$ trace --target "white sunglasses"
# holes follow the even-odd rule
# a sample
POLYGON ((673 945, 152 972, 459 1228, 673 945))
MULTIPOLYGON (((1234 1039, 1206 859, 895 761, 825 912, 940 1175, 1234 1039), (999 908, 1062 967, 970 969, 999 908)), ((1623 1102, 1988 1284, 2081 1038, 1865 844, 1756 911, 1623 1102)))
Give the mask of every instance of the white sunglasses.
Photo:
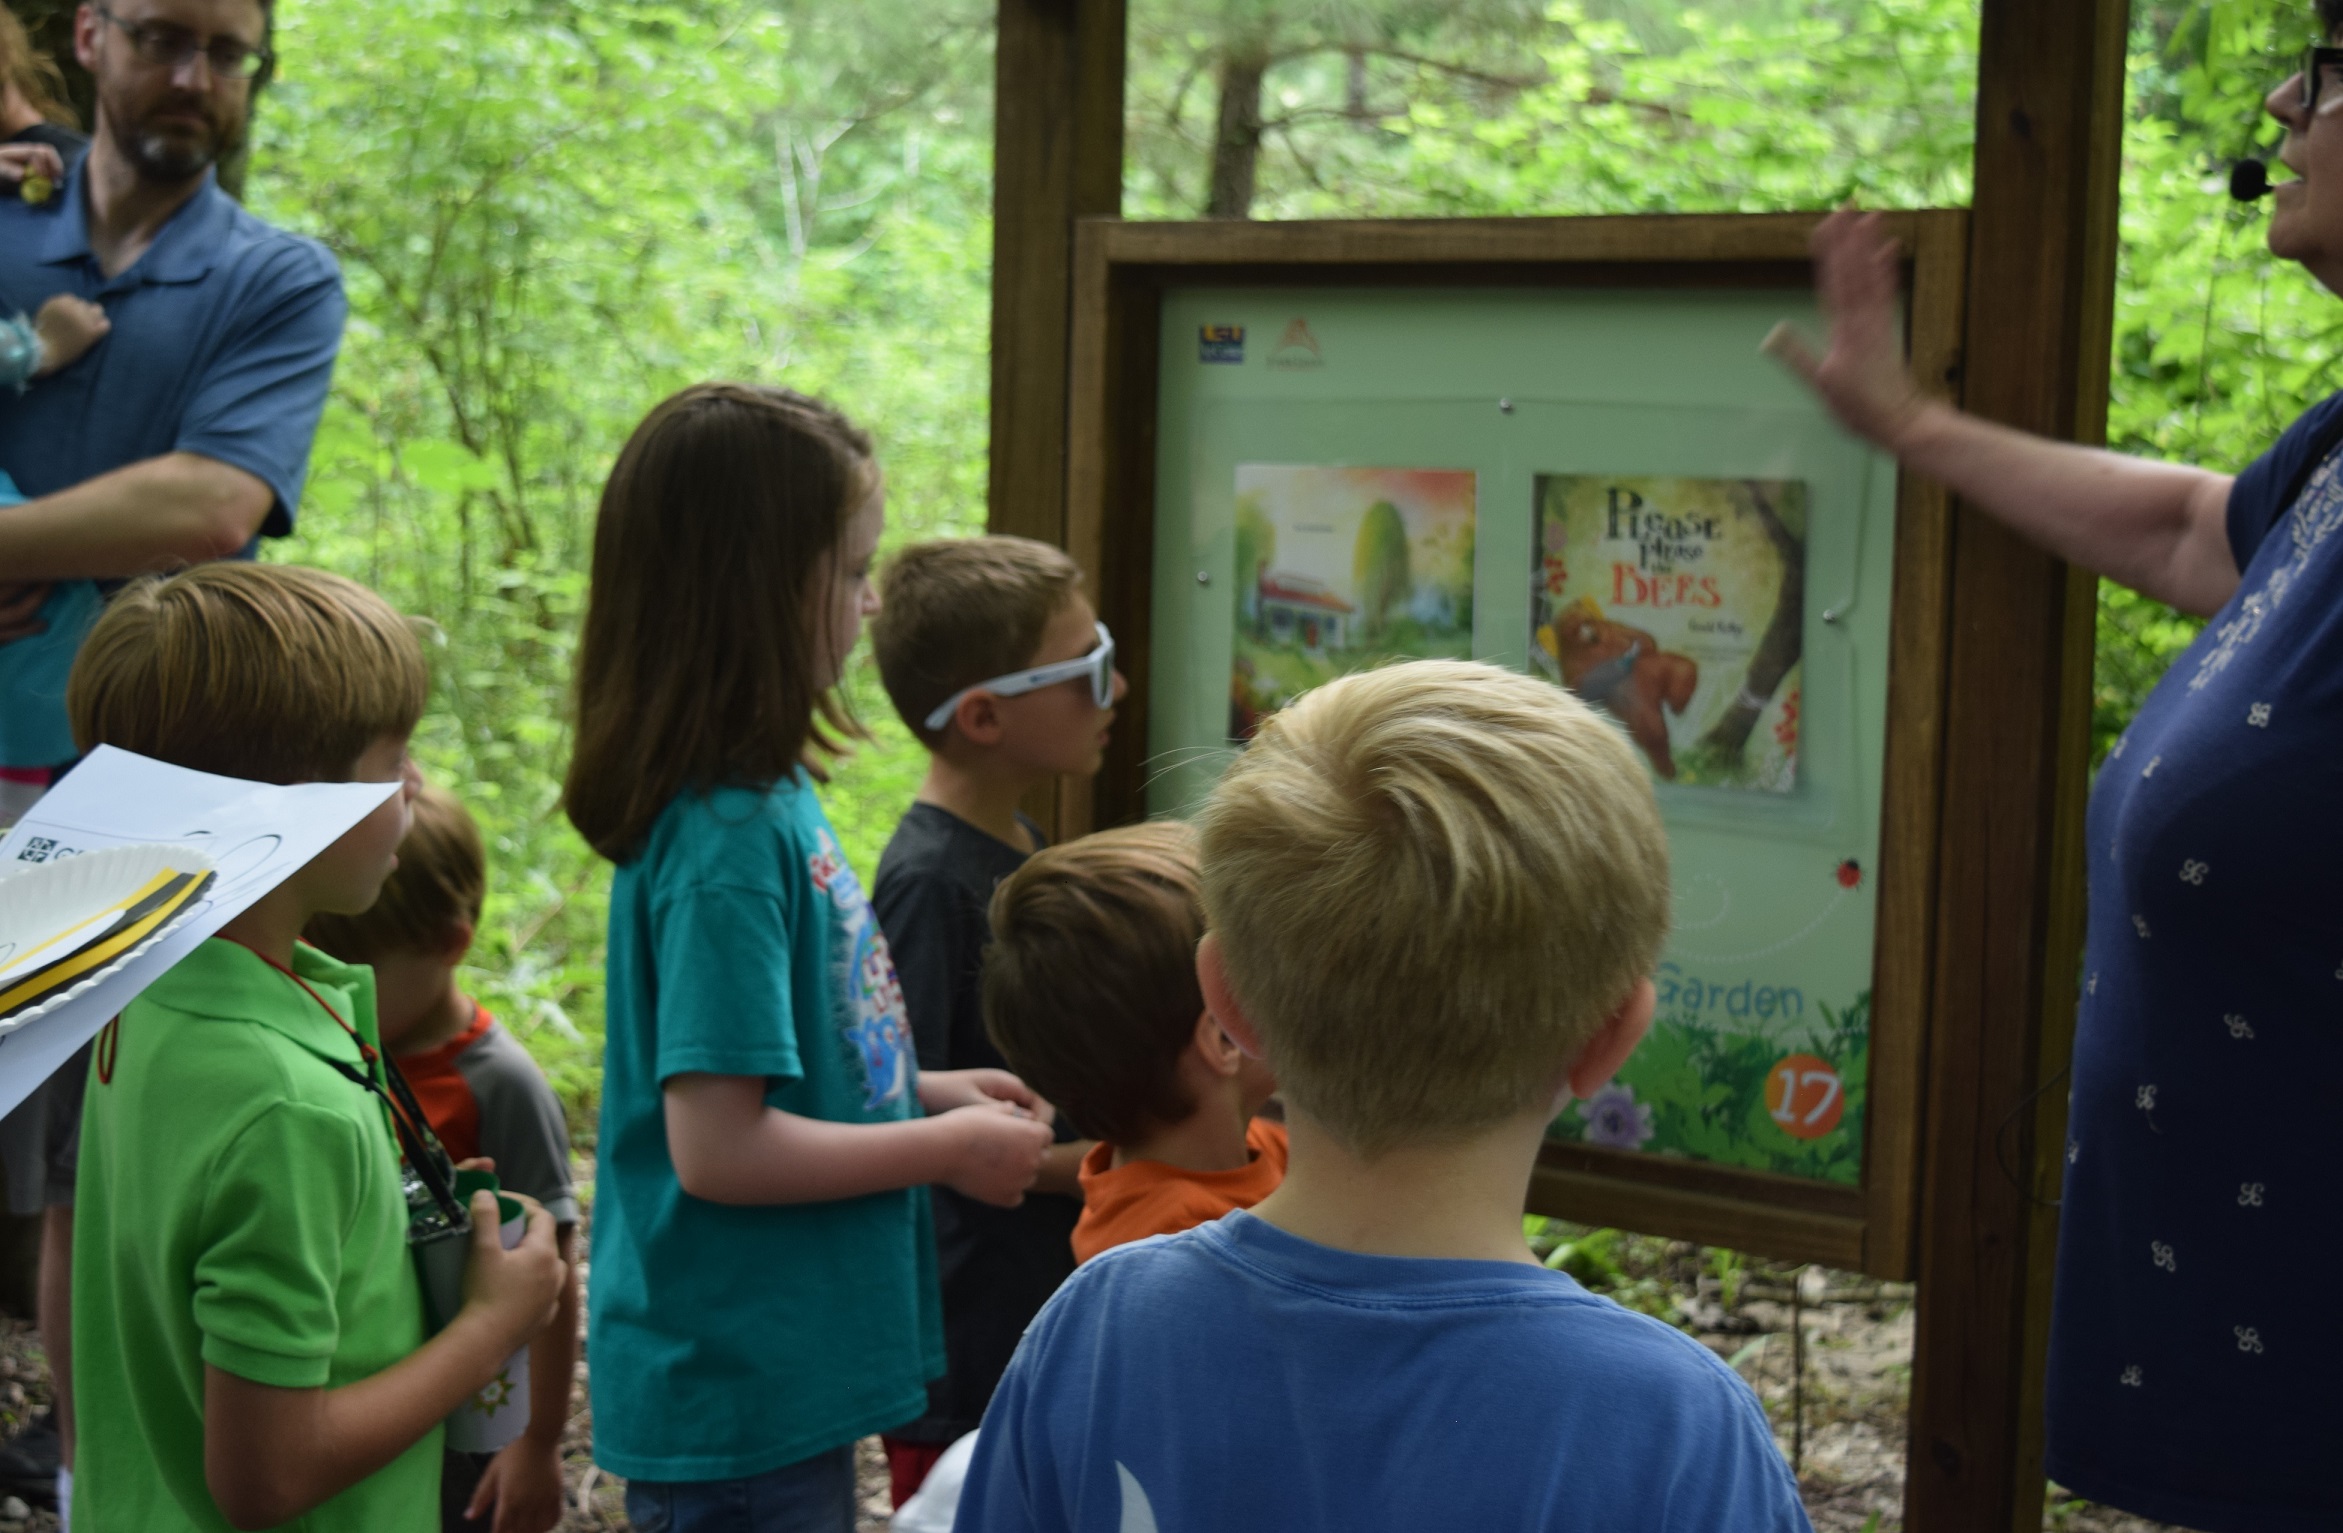
POLYGON ((1102 710, 1113 703, 1115 643, 1105 623, 1097 622, 1095 628, 1098 643, 1092 651, 1078 658, 984 680, 958 691, 935 708, 924 720, 927 730, 943 730, 962 701, 980 690, 1002 697, 1021 695, 1088 675, 1093 701, 1102 710))

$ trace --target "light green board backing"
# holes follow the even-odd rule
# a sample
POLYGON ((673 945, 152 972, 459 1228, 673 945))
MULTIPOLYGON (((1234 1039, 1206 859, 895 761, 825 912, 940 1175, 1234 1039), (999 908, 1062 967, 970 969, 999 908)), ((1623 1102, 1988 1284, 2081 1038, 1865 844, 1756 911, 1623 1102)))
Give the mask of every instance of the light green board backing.
POLYGON ((1477 476, 1472 642, 1480 659, 1528 670, 1535 477, 1564 474, 1804 481, 1809 495, 1797 781, 1787 794, 1658 784, 1671 839, 1677 923, 1660 974, 1659 1022, 1610 1095, 1566 1111, 1554 1134, 1855 1185, 1859 1181, 1874 931, 1896 485, 1894 465, 1846 436, 1757 345, 1785 317, 1818 329, 1809 294, 1786 290, 1262 289, 1174 289, 1163 302, 1150 727, 1150 812, 1182 814, 1199 802, 1229 757, 1229 688, 1237 594, 1234 541, 1236 468, 1256 464, 1469 470, 1477 476), (1201 329, 1243 326, 1242 362, 1200 361, 1201 329), (1840 1079, 1835 1087, 1796 1055, 1812 1055, 1840 1079), (1316 350, 1293 338, 1300 320, 1316 350))

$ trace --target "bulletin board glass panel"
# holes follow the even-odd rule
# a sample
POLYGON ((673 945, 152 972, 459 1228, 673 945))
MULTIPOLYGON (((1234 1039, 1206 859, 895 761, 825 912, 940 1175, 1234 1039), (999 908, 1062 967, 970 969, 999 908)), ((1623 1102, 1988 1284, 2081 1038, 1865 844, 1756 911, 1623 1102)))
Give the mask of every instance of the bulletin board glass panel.
POLYGON ((1791 289, 1168 287, 1160 297, 1149 647, 1148 811, 1176 815, 1194 808, 1258 719, 1310 684, 1397 655, 1471 656, 1540 674, 1604 707, 1630 736, 1652 776, 1671 839, 1675 910, 1653 1033, 1609 1089, 1564 1111, 1554 1139, 1852 1188, 1863 1180, 1897 493, 1895 467, 1839 431, 1757 344, 1784 317, 1815 325, 1810 295, 1791 289))

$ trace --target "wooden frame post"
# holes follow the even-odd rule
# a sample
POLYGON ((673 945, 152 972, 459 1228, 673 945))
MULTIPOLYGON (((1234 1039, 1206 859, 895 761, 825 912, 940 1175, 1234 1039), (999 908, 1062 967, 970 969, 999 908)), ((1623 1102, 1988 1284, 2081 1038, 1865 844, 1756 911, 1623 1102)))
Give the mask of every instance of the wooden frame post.
POLYGON ((996 60, 994 246, 988 528, 1063 545, 1072 265, 1076 218, 1120 213, 1126 49, 1126 0, 999 0, 996 60))
MULTIPOLYGON (((1968 507, 1954 522, 1935 996, 1925 1108, 1915 1351, 1905 1526, 1909 1533, 2039 1532, 2043 1499, 2043 1384, 2066 1095, 2053 1081, 2070 1054, 2082 928, 2081 814, 2085 795, 2095 584, 1968 507)), ((1983 0, 1963 404, 1976 414, 2057 439, 2103 441, 2110 359, 2119 158, 2128 8, 2124 0, 1983 0)))

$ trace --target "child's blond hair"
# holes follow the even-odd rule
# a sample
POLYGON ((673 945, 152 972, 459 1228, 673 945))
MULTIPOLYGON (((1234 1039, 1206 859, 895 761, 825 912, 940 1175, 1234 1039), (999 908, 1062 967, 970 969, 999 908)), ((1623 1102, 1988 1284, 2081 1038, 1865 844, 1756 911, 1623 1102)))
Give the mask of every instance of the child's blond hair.
POLYGON ((1363 1156, 1376 1156, 1406 1142, 1461 1138, 1538 1105, 1558 1089, 1562 1069, 1655 964, 1669 924, 1668 847, 1652 790, 1630 746, 1586 705, 1548 683, 1482 663, 1424 660, 1345 677, 1310 692, 1270 719, 1226 774, 1199 817, 1205 902, 1230 983, 1263 1037, 1288 1100, 1363 1156))
POLYGON ((312 917, 302 935, 313 945, 345 962, 370 964, 385 958, 441 951, 459 927, 476 928, 483 911, 486 888, 485 846, 475 819, 455 796, 436 784, 426 783, 413 800, 410 828, 397 849, 397 864, 371 908, 357 915, 326 913, 312 917))
POLYGON ((905 546, 885 567, 880 582, 881 607, 871 626, 873 652, 885 689, 909 729, 932 750, 948 731, 927 729, 925 720, 936 707, 962 689, 1032 665, 1047 626, 1082 586, 1081 570, 1066 553, 1052 545, 1023 537, 995 536, 929 540, 905 546))
POLYGON ((105 743, 195 770, 269 783, 345 780, 361 755, 378 740, 410 735, 428 699, 428 673, 419 642, 407 621, 376 593, 344 577, 303 567, 222 562, 134 582, 113 598, 78 653, 68 684, 67 705, 77 746, 85 752, 105 743))

